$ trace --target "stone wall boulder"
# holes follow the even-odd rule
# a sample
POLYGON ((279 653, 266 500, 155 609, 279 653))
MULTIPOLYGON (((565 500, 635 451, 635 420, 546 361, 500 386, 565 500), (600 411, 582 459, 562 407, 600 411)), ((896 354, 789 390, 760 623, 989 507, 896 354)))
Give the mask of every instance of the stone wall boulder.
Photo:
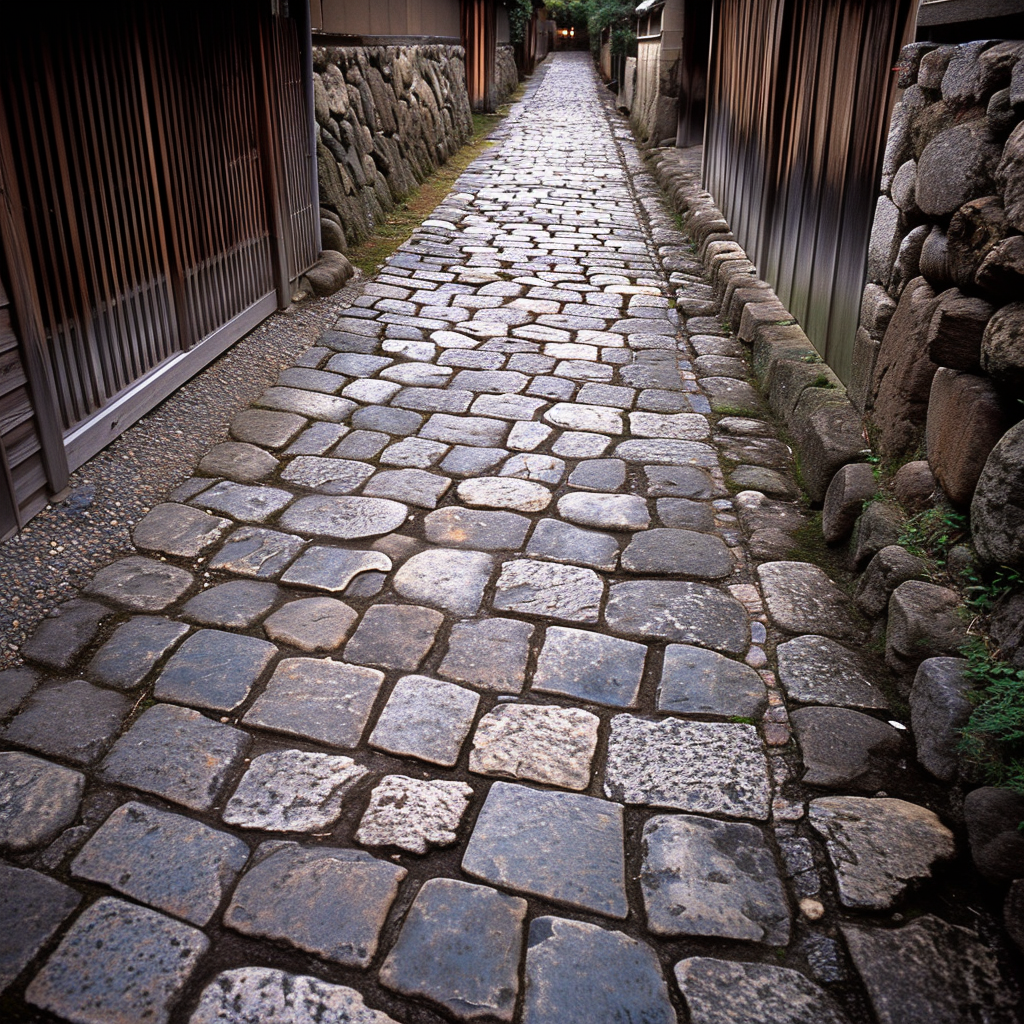
POLYGON ((929 658, 957 655, 966 637, 966 626, 957 613, 959 598, 955 591, 929 582, 908 581, 896 588, 889 601, 885 661, 893 672, 903 675, 914 673, 921 662, 929 658))
POLYGON ((966 295, 957 288, 950 288, 938 295, 936 306, 929 325, 927 340, 929 358, 939 366, 968 371, 977 370, 980 366, 980 354, 982 339, 986 325, 997 308, 985 299, 966 295))
POLYGON ((1024 421, 1009 429, 992 450, 981 473, 971 506, 972 535, 976 549, 983 560, 991 564, 1024 567, 1024 421))
POLYGON ((998 310, 988 323, 983 336, 980 355, 981 366, 1000 386, 1016 396, 1024 395, 1024 302, 1016 302, 1007 305, 998 310))
POLYGON ((918 760, 927 771, 940 781, 951 782, 956 777, 959 763, 957 750, 963 726, 967 723, 972 707, 967 695, 970 685, 964 674, 967 663, 965 659, 944 657, 925 659, 918 668, 910 695, 911 725, 916 745, 918 760))
POLYGON ((969 200, 992 194, 995 173, 1003 150, 992 136, 986 120, 982 118, 949 127, 937 133, 924 147, 918 164, 915 194, 917 205, 923 213, 933 216, 949 216, 969 200))

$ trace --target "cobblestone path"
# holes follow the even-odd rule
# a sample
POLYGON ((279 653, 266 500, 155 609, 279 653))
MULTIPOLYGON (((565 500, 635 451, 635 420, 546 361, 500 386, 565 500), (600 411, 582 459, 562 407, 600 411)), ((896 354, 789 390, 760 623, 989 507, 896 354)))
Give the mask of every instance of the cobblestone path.
MULTIPOLYGON (((952 851, 952 835, 927 808, 891 797, 816 795, 801 788, 783 693, 806 707, 801 744, 821 786, 874 794, 873 770, 901 744, 881 694, 845 642, 860 638, 844 597, 818 569, 799 563, 751 564, 744 531, 764 547, 797 511, 763 494, 787 492, 786 450, 760 416, 711 413, 730 404, 757 412, 740 346, 714 317, 683 317, 711 293, 618 116, 608 110, 587 54, 549 60, 485 153, 355 303, 201 461, 194 477, 136 526, 137 554, 101 570, 78 600, 42 626, 23 653, 38 667, 6 674, 0 759, 0 910, 3 1019, 99 1022, 416 1022, 495 1020, 533 1024, 850 1022, 906 1020, 889 987, 931 961, 900 946, 942 952, 962 930, 928 915, 900 931, 873 924, 952 851), (848 765, 835 751, 870 722, 869 765, 848 765)), ((966 997, 986 1005, 996 984, 990 962, 964 938, 974 970, 966 997)))

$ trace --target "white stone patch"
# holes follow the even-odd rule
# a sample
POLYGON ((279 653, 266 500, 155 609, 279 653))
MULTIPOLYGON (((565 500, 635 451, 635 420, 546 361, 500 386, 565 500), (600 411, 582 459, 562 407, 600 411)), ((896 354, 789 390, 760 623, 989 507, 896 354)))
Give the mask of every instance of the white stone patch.
POLYGON ((450 845, 456 841, 458 827, 473 795, 473 789, 465 783, 450 781, 425 781, 398 775, 385 777, 374 789, 356 835, 356 840, 364 846, 394 846, 422 855, 432 847, 450 845))

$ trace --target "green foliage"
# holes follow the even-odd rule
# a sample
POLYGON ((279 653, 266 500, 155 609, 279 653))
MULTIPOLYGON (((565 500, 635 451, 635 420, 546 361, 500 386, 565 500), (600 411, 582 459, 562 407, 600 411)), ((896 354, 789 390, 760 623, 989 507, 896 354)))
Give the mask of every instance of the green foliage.
POLYGON ((533 5, 531 0, 505 0, 510 26, 510 42, 514 45, 521 43, 525 37, 525 33, 533 12, 533 5))
POLYGON ((1000 566, 986 573, 976 568, 971 569, 964 573, 965 591, 965 602, 974 612, 988 614, 999 599, 1013 591, 1024 587, 1024 576, 1017 570, 1007 566, 1000 566))
POLYGON ((562 27, 587 27, 592 49, 596 52, 600 46, 601 33, 606 29, 610 29, 612 54, 618 56, 632 56, 636 55, 635 12, 635 0, 548 0, 546 8, 550 16, 562 27))
POLYGON ((938 566, 944 565, 949 549, 968 535, 968 522, 966 516, 949 507, 935 506, 913 516, 907 520, 897 542, 912 554, 933 562, 938 566))

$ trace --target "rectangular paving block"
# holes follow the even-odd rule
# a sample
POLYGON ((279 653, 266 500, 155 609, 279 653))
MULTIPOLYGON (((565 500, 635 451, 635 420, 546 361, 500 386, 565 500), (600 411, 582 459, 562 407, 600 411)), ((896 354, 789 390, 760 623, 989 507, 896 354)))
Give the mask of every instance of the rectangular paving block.
POLYGON ((188 634, 190 627, 186 624, 154 616, 136 616, 119 626, 92 659, 86 672, 89 678, 110 687, 121 690, 133 689, 141 684, 154 666, 188 634))
POLYGON ((533 690, 561 694, 612 706, 629 707, 636 705, 647 654, 645 645, 593 632, 557 626, 548 627, 531 686, 533 690))

